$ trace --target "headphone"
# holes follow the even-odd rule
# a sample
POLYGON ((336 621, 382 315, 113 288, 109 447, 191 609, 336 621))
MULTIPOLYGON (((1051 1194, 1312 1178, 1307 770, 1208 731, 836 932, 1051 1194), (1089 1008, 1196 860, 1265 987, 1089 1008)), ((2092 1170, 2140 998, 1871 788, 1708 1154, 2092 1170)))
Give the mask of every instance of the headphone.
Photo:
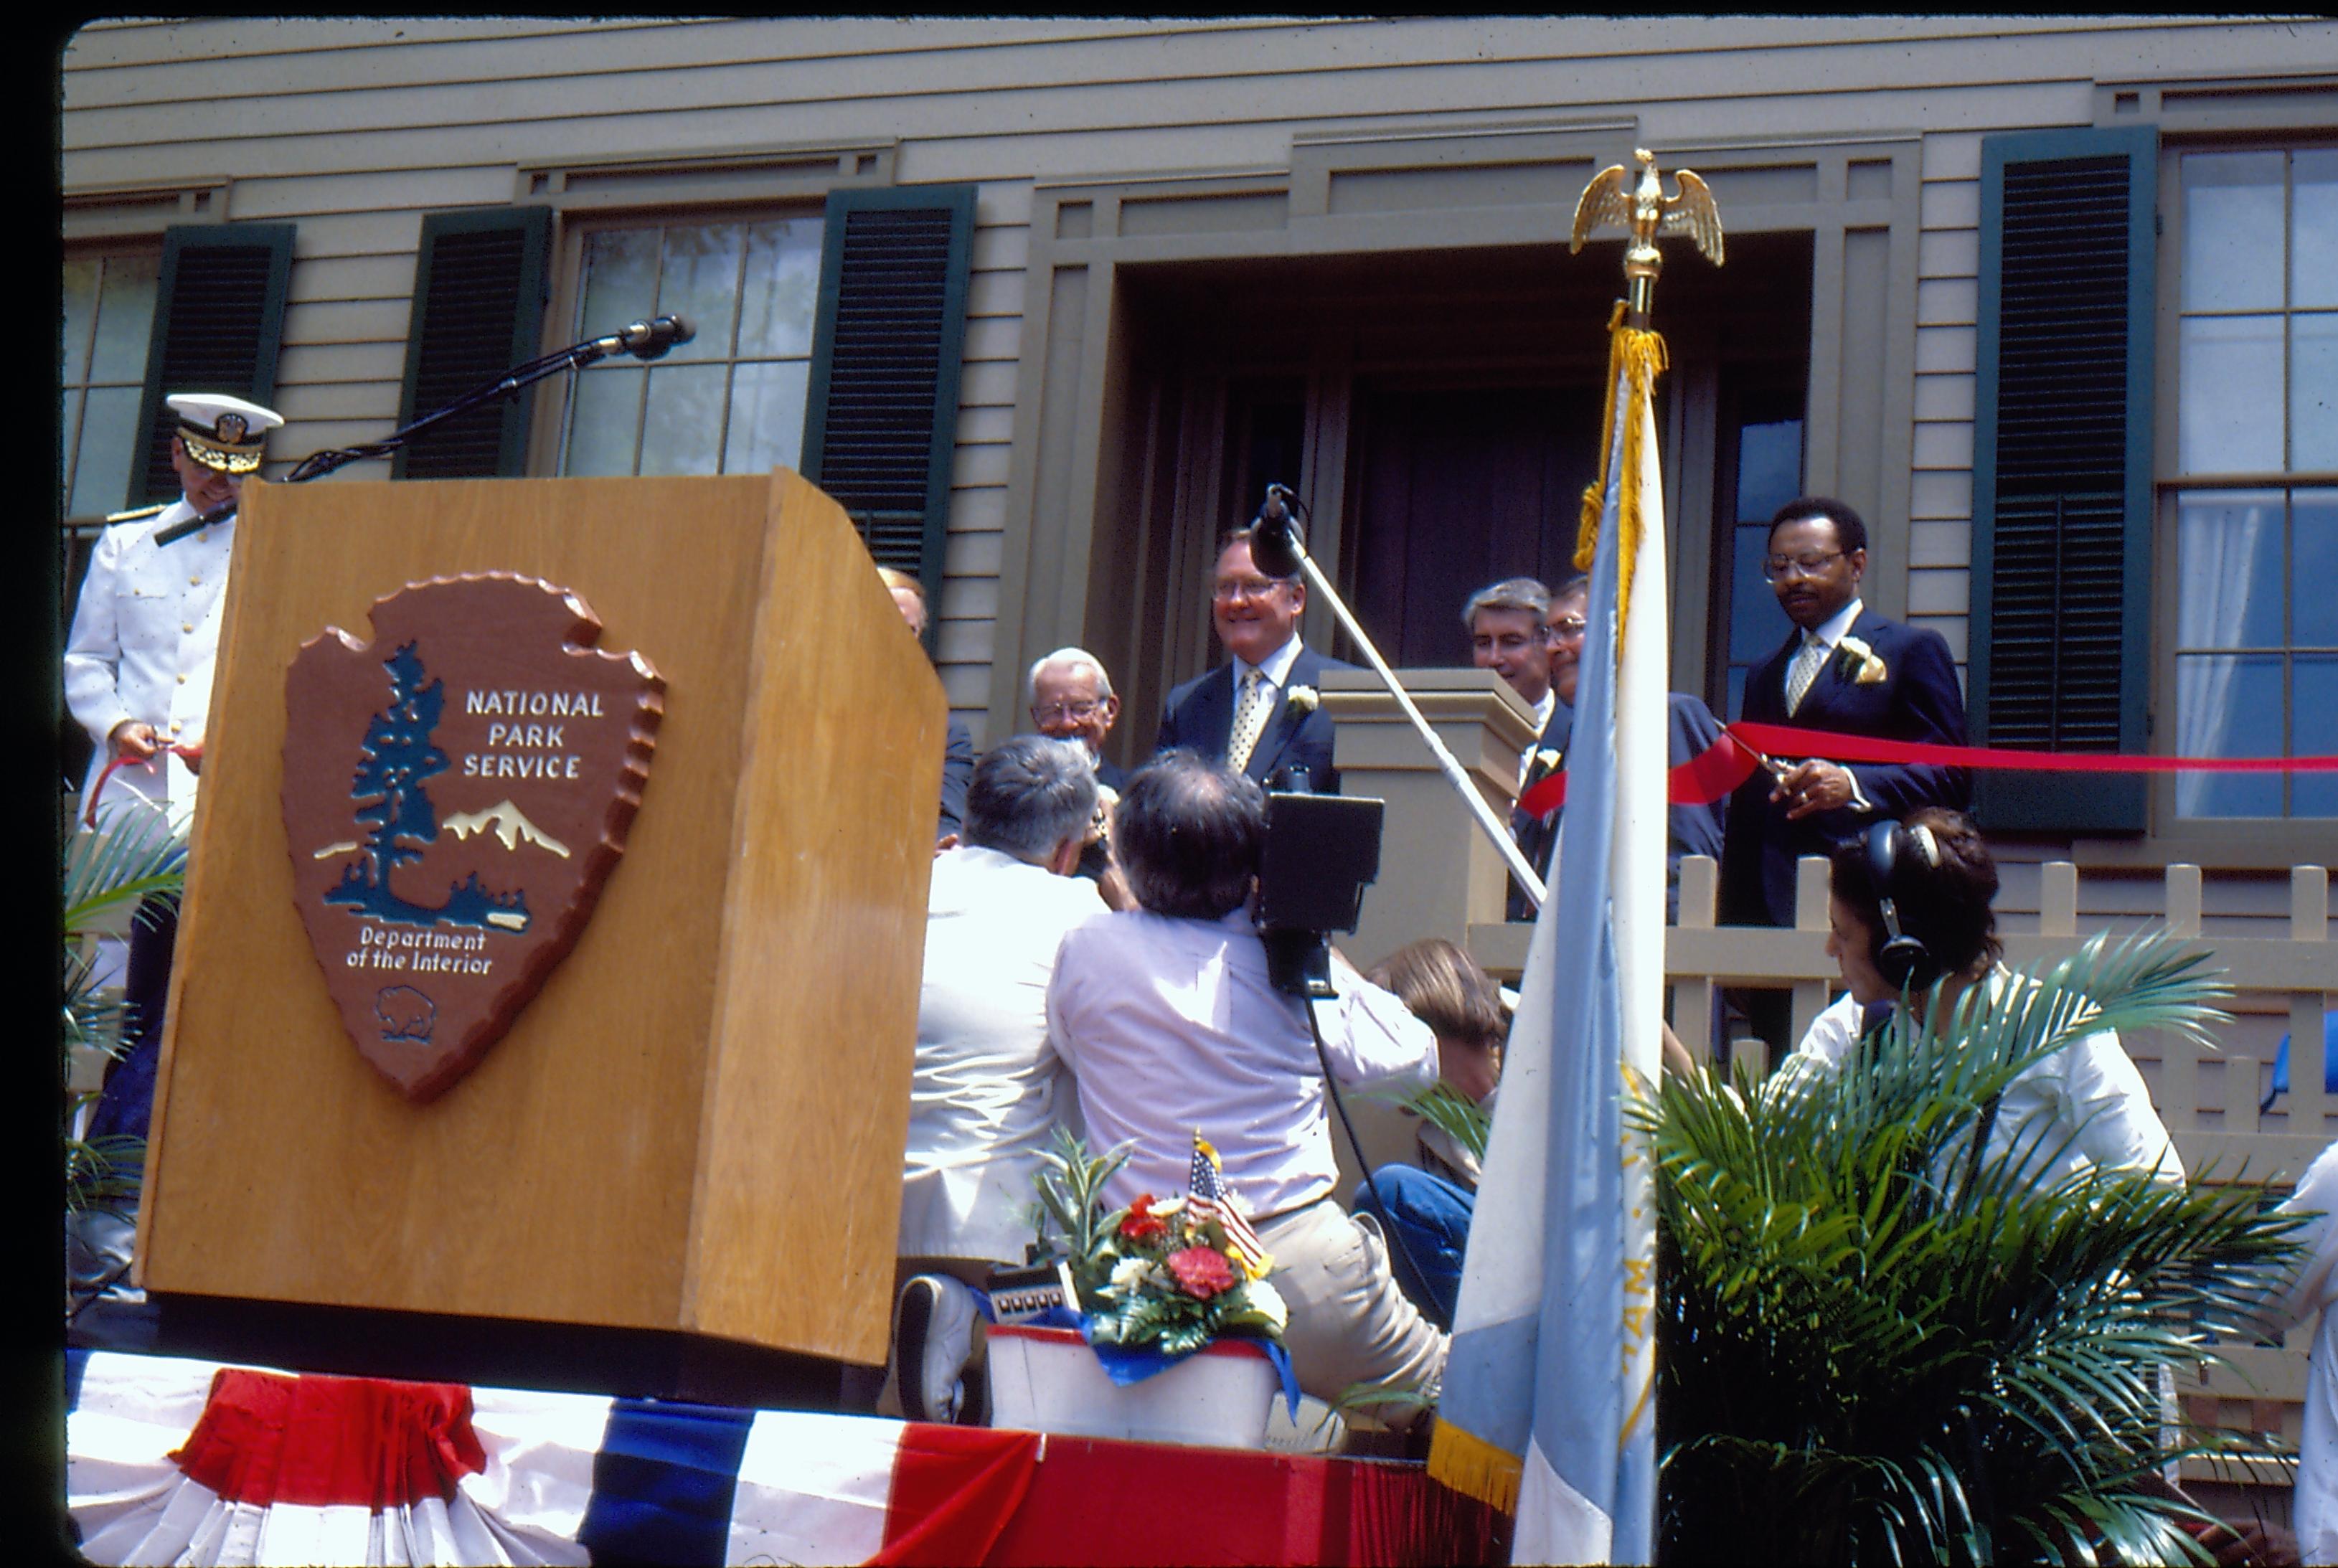
POLYGON ((1866 836, 1867 865, 1884 923, 1886 939, 1874 956, 1879 971, 1896 990, 1921 989, 1940 977, 1941 966, 1922 940, 1902 929, 1892 890, 1911 858, 1927 869, 1936 869, 1940 864, 1939 846, 1930 828, 1920 823, 1910 828, 1894 819, 1876 823, 1866 836))

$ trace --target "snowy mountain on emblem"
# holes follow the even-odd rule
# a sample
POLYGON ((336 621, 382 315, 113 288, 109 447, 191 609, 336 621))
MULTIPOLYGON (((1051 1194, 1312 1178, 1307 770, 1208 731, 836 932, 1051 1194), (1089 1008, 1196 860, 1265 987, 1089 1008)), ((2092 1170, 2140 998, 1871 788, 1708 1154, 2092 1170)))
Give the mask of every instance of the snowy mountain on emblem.
POLYGON ((492 832, 508 851, 516 851, 522 839, 538 846, 565 859, 570 854, 568 848, 535 826, 513 802, 509 799, 472 813, 451 813, 442 819, 441 828, 462 841, 476 832, 492 832))

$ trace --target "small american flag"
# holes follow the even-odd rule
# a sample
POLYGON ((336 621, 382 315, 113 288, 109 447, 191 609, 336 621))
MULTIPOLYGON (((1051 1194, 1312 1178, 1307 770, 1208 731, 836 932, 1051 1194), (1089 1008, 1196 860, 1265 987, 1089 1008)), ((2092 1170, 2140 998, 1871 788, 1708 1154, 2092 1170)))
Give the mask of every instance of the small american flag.
POLYGON ((1223 1178, 1220 1160, 1215 1150, 1196 1130, 1194 1138, 1194 1151, 1189 1179, 1189 1209, 1198 1216, 1217 1220, 1225 1233, 1229 1245, 1241 1256, 1245 1272, 1252 1279, 1264 1279, 1273 1261, 1238 1208, 1223 1178))

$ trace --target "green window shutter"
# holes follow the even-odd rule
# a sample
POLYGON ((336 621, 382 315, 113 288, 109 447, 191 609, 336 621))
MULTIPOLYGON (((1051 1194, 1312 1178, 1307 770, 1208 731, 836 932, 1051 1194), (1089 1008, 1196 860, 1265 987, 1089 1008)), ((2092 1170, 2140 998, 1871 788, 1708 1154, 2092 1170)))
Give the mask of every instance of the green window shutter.
MULTIPOLYGON (((2147 750, 2157 131, 2147 127, 2004 134, 1983 140, 1974 478, 1970 718, 1978 744, 2094 753, 2147 750)), ((2135 834, 2146 830, 2146 787, 2142 776, 1984 773, 1978 775, 1975 813, 1989 828, 2135 834)))
POLYGON ((176 499, 181 488, 168 454, 176 422, 162 398, 177 392, 221 392, 272 406, 294 233, 291 225, 212 224, 166 229, 139 427, 149 432, 144 463, 133 478, 131 503, 135 505, 176 499))
MULTIPOLYGON (((423 217, 398 423, 401 428, 538 354, 546 299, 551 210, 544 206, 432 212, 423 217)), ((485 404, 426 433, 394 457, 393 476, 403 478, 522 476, 526 472, 526 443, 534 396, 532 387, 517 397, 485 404)))
POLYGON ((938 609, 958 404, 976 188, 968 186, 834 191, 826 208, 820 289, 808 393, 802 472, 849 511, 876 562, 918 576, 938 609))

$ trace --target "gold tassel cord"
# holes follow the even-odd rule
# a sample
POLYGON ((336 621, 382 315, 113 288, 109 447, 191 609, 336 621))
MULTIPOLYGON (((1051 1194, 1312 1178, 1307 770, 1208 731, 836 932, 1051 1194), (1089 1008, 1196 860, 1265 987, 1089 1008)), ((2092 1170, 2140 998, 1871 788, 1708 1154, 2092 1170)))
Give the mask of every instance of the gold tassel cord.
MULTIPOLYGON (((1616 391, 1619 382, 1627 385, 1631 396, 1624 413, 1652 398, 1655 377, 1668 368, 1668 353, 1660 333, 1625 327, 1620 300, 1611 319, 1611 359, 1602 423, 1602 457, 1616 452, 1621 437, 1617 547, 1619 577, 1616 630, 1619 643, 1628 610, 1633 572, 1642 527, 1639 486, 1632 481, 1650 455, 1645 452, 1642 423, 1636 416, 1625 418, 1619 433, 1616 391)), ((1575 565, 1588 572, 1596 557, 1606 471, 1603 466, 1602 477, 1584 492, 1575 565)))
POLYGON ((1520 1457, 1441 1418, 1436 1419, 1428 1466, 1430 1475, 1447 1486, 1515 1515, 1522 1469, 1520 1457))

